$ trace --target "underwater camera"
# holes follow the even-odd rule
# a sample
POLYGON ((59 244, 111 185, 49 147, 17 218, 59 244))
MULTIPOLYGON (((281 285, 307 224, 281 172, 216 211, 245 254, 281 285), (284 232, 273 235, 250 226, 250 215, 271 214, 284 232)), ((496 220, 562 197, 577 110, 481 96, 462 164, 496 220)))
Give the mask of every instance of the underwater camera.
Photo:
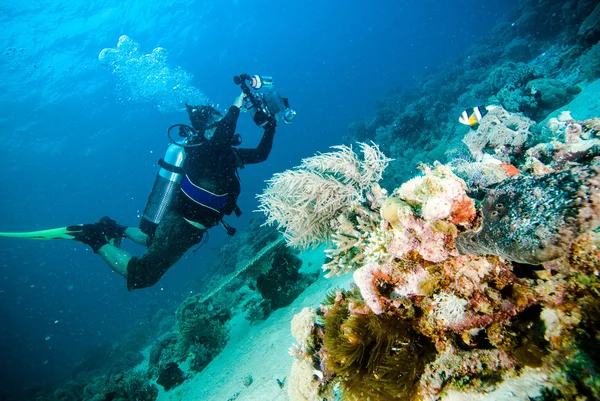
POLYGON ((261 89, 271 89, 273 86, 273 80, 271 77, 255 75, 241 74, 238 76, 234 76, 234 83, 240 86, 246 96, 245 101, 245 107, 250 110, 254 109, 254 121, 259 126, 263 126, 268 123, 270 119, 275 119, 278 114, 281 114, 284 123, 289 124, 296 118, 296 110, 290 107, 288 98, 282 97, 278 91, 272 90, 264 94, 256 92, 261 89), (255 90, 254 92, 250 88, 255 90))

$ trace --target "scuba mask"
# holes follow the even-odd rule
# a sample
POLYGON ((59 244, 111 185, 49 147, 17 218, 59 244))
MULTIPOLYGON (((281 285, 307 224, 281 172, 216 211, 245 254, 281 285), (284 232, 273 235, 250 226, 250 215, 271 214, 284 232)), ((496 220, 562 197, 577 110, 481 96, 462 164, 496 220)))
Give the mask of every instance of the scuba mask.
POLYGON ((192 106, 185 104, 186 109, 188 113, 192 127, 197 131, 202 134, 206 131, 210 129, 215 127, 217 122, 219 121, 222 115, 218 110, 211 106, 204 105, 198 106, 192 106))
MULTIPOLYGON (((211 139, 219 122, 224 115, 212 106, 203 105, 197 106, 192 106, 185 104, 186 109, 188 113, 192 127, 196 130, 198 135, 207 140, 211 139)), ((235 134, 231 139, 231 146, 238 146, 242 143, 242 139, 239 134, 235 134)))

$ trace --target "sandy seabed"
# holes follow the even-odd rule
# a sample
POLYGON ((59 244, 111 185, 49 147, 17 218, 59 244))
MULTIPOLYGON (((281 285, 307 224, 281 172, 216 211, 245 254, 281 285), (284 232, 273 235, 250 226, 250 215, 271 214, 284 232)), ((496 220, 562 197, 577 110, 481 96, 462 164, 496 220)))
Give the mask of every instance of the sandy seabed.
MULTIPOLYGON (((316 307, 321 303, 327 293, 333 289, 342 287, 347 289, 352 281, 352 275, 348 275, 327 279, 322 276, 302 293, 290 306, 279 309, 270 315, 265 321, 251 323, 239 315, 234 317, 230 323, 229 341, 221 353, 201 372, 189 378, 180 386, 166 393, 159 385, 160 393, 157 401, 264 401, 287 400, 287 380, 293 359, 289 354, 289 349, 295 342, 290 330, 290 324, 293 316, 305 307, 316 307)), ((303 269, 307 266, 320 267, 324 260, 324 252, 320 249, 306 252, 299 256, 303 261, 303 269)))

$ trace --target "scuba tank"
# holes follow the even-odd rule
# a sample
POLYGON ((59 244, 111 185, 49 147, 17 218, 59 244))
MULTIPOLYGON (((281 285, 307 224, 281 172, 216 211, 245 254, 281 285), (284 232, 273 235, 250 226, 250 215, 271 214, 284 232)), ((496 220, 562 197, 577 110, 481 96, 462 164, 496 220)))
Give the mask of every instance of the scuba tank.
MULTIPOLYGON (((139 226, 140 230, 151 237, 153 237, 160 222, 169 209, 175 197, 179 195, 179 192, 184 175, 183 165, 186 158, 185 149, 198 146, 202 146, 205 140, 202 133, 185 124, 174 124, 167 129, 167 135, 171 143, 167 149, 164 158, 159 160, 159 169, 152 190, 150 194, 141 220, 139 226), (185 139, 177 141, 172 138, 171 131, 178 127, 178 135, 185 139)), ((220 223, 226 228, 228 235, 234 235, 236 230, 227 224, 221 218, 220 223)), ((234 146, 241 143, 241 138, 237 133, 234 137, 234 146)), ((236 204, 233 210, 237 216, 241 215, 241 211, 236 204)))
POLYGON ((181 143, 172 142, 167 149, 163 159, 160 159, 158 163, 160 167, 157 173, 156 179, 146 205, 139 227, 141 231, 150 236, 153 236, 159 223, 166 213, 174 198, 178 195, 181 182, 184 174, 183 165, 186 157, 185 152, 185 148, 181 143))

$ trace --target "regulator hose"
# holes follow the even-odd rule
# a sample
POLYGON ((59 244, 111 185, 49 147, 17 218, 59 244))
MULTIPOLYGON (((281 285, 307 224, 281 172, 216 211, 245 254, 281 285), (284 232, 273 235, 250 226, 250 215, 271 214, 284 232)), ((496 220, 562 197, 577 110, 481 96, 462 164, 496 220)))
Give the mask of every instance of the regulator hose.
POLYGON ((200 136, 196 130, 192 127, 188 125, 184 124, 175 124, 170 126, 167 130, 167 134, 168 138, 171 143, 184 148, 188 148, 200 146, 203 144, 201 141, 195 144, 187 144, 191 141, 200 136), (172 129, 177 128, 175 127, 179 128, 179 136, 186 139, 183 141, 177 141, 172 138, 171 133, 172 129), (184 135, 181 135, 183 131, 184 135))

